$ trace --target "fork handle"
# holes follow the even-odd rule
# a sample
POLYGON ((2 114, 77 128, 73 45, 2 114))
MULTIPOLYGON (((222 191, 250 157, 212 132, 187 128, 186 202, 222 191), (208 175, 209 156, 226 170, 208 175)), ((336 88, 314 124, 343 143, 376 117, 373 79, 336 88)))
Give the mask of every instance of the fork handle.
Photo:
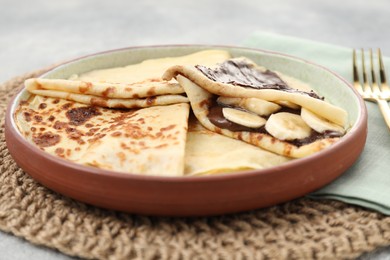
POLYGON ((388 102, 386 100, 378 99, 377 102, 382 114, 389 129, 390 129, 390 108, 388 102))

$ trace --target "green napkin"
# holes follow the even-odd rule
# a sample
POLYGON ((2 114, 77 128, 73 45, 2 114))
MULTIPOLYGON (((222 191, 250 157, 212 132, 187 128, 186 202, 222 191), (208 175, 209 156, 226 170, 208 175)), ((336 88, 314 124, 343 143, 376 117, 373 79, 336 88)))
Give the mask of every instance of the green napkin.
MULTIPOLYGON (((386 215, 390 215, 390 132, 386 125, 376 104, 370 102, 366 102, 368 113, 368 136, 365 148, 362 154, 356 163, 339 178, 325 187, 307 196, 314 198, 330 198, 376 210, 386 215)), ((313 41, 269 33, 260 32, 256 32, 244 42, 244 46, 255 48, 275 51, 288 54, 308 60, 329 68, 343 77, 347 80, 352 81, 352 51, 351 49, 313 41)), ((384 60, 386 68, 390 68, 390 59, 386 58, 384 60)))

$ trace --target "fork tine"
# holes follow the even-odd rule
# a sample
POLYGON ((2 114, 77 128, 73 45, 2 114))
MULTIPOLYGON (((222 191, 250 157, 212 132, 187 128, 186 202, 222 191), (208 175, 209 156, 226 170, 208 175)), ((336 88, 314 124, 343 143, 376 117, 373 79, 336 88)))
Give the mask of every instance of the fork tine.
POLYGON ((379 47, 377 51, 378 53, 379 65, 380 71, 379 76, 380 74, 381 87, 383 91, 390 91, 390 89, 387 83, 387 80, 382 55, 380 48, 379 47))
POLYGON ((371 48, 370 47, 369 53, 370 61, 370 65, 371 71, 370 69, 371 74, 372 90, 375 95, 379 95, 380 91, 379 86, 376 79, 375 70, 373 59, 373 52, 371 48))
POLYGON ((362 87, 360 83, 358 71, 357 64, 356 54, 356 50, 354 48, 353 51, 353 76, 354 88, 360 93, 364 92, 363 91, 362 87))
POLYGON ((362 67, 363 83, 363 89, 365 93, 372 93, 371 88, 367 79, 366 69, 365 64, 365 54, 363 49, 361 49, 361 57, 362 67))
POLYGON ((353 70, 354 86, 365 100, 372 101, 377 103, 385 121, 390 131, 390 108, 388 102, 390 98, 390 89, 387 82, 383 60, 380 49, 378 49, 379 74, 381 86, 379 87, 375 71, 373 53, 371 48, 369 51, 371 80, 369 81, 367 77, 365 62, 365 53, 363 49, 361 49, 361 64, 363 80, 363 84, 360 84, 359 77, 356 54, 356 50, 353 50, 353 70))

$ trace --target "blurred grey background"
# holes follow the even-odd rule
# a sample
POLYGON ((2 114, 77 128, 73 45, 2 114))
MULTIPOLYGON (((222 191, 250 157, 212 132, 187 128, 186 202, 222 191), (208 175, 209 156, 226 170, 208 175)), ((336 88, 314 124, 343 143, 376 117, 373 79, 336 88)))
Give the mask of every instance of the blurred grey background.
MULTIPOLYGON (((111 0, 74 0, 58 1, 40 0, 36 1, 0 0, 0 83, 21 74, 80 56, 102 51, 130 46, 172 44, 187 44, 192 43, 205 44, 239 45, 255 31, 272 32, 335 44, 353 48, 374 48, 381 47, 384 54, 390 55, 390 37, 387 32, 390 27, 390 0, 329 0, 325 1, 305 0, 209 0, 195 0, 191 1, 179 0, 154 1, 150 0, 139 1, 111 0)), ((0 259, 68 259, 70 258, 53 250, 36 246, 6 233, 0 232, 0 259)), ((361 259, 390 259, 390 249, 363 256, 361 259)))
POLYGON ((390 26, 389 12, 390 4, 389 0, 329 0, 325 1, 301 0, 286 1, 276 0, 217 0, 213 1, 201 0, 185 1, 176 0, 154 1, 78 0, 54 1, 44 0, 32 1, 10 0, 0 0, 0 59, 1 63, 0 82, 19 74, 83 55, 105 50, 138 45, 174 44, 194 43, 240 45, 251 33, 257 30, 279 33, 342 45, 349 47, 382 47, 385 54, 390 54, 390 37, 385 34, 390 26))

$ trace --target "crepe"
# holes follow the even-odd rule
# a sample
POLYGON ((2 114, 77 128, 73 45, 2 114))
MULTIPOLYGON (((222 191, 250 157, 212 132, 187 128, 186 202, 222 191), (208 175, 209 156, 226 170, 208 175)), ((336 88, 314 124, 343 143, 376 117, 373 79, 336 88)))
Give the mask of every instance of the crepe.
POLYGON ((167 80, 175 77, 184 89, 190 101, 193 112, 202 125, 209 130, 236 139, 240 140, 280 155, 295 158, 302 158, 324 149, 334 143, 344 134, 345 130, 343 126, 346 122, 347 115, 344 110, 324 101, 314 91, 307 92, 291 88, 275 73, 259 69, 251 62, 246 59, 235 59, 232 63, 242 63, 238 71, 231 72, 224 64, 213 71, 215 78, 209 74, 203 74, 204 68, 200 69, 189 66, 175 66, 166 71, 163 78, 167 80), (241 73, 244 80, 237 79, 237 73, 241 73), (254 86, 247 86, 255 81, 254 86), (291 107, 283 107, 284 104, 291 107), (274 101, 279 104, 268 102, 274 101), (255 76, 254 80, 250 79, 255 76))
MULTIPOLYGON (((108 98, 102 97, 83 94, 79 94, 71 93, 65 91, 61 91, 42 89, 33 89, 30 85, 43 80, 39 79, 31 79, 30 81, 26 81, 25 84, 30 93, 42 96, 64 99, 88 105, 111 108, 142 108, 160 105, 167 105, 179 103, 187 103, 188 101, 187 97, 180 95, 170 95, 152 96, 145 98, 133 98, 129 99, 121 98, 108 98), (36 81, 33 83, 31 82, 36 81)), ((59 80, 51 80, 50 84, 55 81, 57 85, 59 80)), ((76 82, 81 84, 88 83, 94 84, 90 82, 76 82)), ((74 85, 75 82, 67 81, 74 85)))
POLYGON ((247 58, 237 58, 226 61, 213 71, 205 66, 189 66, 177 65, 170 68, 163 74, 163 79, 170 80, 178 75, 182 75, 209 92, 219 96, 243 98, 256 98, 268 101, 287 101, 305 108, 330 121, 343 126, 347 123, 347 115, 346 111, 327 102, 316 96, 314 92, 295 91, 287 86, 287 89, 281 88, 283 84, 281 80, 276 80, 276 77, 270 77, 270 75, 265 74, 263 70, 247 58))
POLYGON ((75 102, 32 95, 28 100, 22 102, 15 114, 15 121, 21 133, 31 142, 44 151, 59 157, 81 164, 116 171, 146 175, 182 176, 184 172, 184 155, 188 123, 189 104, 185 103, 163 106, 158 106, 134 110, 118 110, 89 106, 75 102), (170 116, 174 113, 174 117, 170 116))
POLYGON ((33 78, 25 81, 26 88, 30 93, 38 95, 69 100, 89 105, 113 108, 138 108, 189 102, 185 96, 182 87, 174 81, 166 81, 161 78, 162 73, 171 66, 178 64, 189 65, 193 65, 201 63, 209 66, 223 61, 230 57, 228 52, 217 50, 207 50, 180 57, 165 58, 149 60, 144 61, 138 64, 131 65, 124 67, 92 71, 81 75, 74 75, 69 79, 53 79, 33 78))
POLYGON ((218 134, 203 127, 194 116, 189 122, 189 126, 185 152, 185 176, 203 176, 235 173, 243 171, 258 169, 263 169, 282 164, 291 160, 290 158, 271 153, 253 145, 218 134))
POLYGON ((189 107, 187 98, 183 95, 184 91, 180 85, 174 80, 169 82, 161 79, 162 72, 174 64, 196 64, 201 62, 210 66, 231 57, 228 52, 216 50, 208 50, 180 57, 155 59, 124 67, 93 71, 80 75, 74 75, 69 79, 46 79, 36 78, 27 80, 25 84, 28 91, 32 94, 29 99, 21 103, 15 114, 15 120, 21 133, 31 142, 46 152, 73 162, 104 169, 146 175, 183 176, 189 107), (127 108, 139 108, 130 110, 127 108))

